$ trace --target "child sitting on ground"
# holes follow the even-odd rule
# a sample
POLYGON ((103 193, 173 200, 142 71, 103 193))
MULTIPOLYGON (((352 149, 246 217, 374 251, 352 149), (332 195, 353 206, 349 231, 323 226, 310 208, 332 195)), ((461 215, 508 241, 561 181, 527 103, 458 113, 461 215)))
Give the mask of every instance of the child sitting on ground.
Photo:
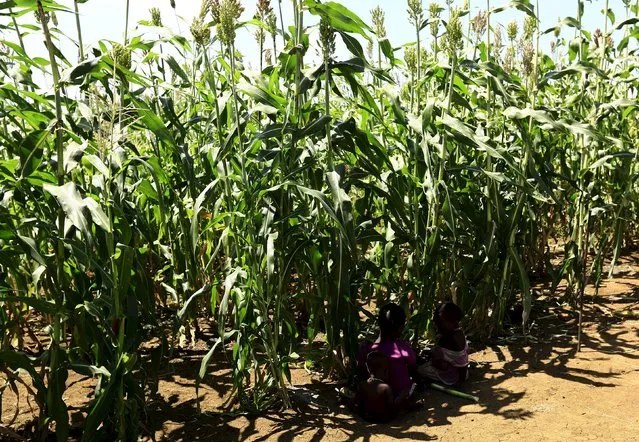
POLYGON ((366 358, 366 367, 369 373, 368 379, 360 383, 355 399, 355 406, 365 420, 376 423, 384 423, 390 421, 397 413, 400 404, 406 399, 408 392, 402 394, 396 398, 389 384, 390 365, 388 356, 379 351, 371 351, 366 358))
POLYGON ((388 384, 393 393, 395 399, 401 399, 398 405, 405 408, 410 405, 413 386, 411 374, 416 368, 416 355, 408 343, 399 339, 405 325, 406 317, 402 308, 392 303, 382 307, 379 313, 378 320, 380 331, 379 338, 373 343, 365 341, 360 350, 359 359, 360 379, 366 379, 368 375, 366 367, 367 356, 372 352, 379 352, 387 356, 389 368, 388 384))
POLYGON ((436 382, 440 382, 448 386, 456 386, 468 379, 468 368, 469 364, 468 351, 468 344, 464 333, 460 325, 463 315, 461 309, 452 302, 445 302, 434 311, 434 320, 439 336, 436 347, 430 353, 430 360, 416 369, 420 375, 436 382))

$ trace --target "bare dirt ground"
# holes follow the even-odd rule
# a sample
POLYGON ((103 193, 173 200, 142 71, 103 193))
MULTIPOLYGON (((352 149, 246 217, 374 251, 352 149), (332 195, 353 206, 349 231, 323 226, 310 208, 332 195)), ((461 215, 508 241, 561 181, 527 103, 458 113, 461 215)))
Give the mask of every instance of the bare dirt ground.
MULTIPOLYGON (((614 279, 606 280, 596 297, 592 288, 587 291, 582 352, 576 353, 577 316, 552 300, 542 298, 535 305, 531 336, 497 340, 487 346, 478 346, 471 358, 476 364, 465 391, 481 398, 478 405, 428 389, 424 394, 426 407, 402 417, 390 425, 369 425, 338 405, 335 392, 336 385, 300 369, 292 370, 293 384, 300 390, 293 394, 298 410, 255 417, 221 415, 219 409, 232 388, 227 362, 222 358, 214 363, 201 390, 201 415, 196 410, 194 379, 207 346, 204 342, 193 349, 181 351, 161 373, 158 396, 150 402, 144 419, 148 440, 185 441, 294 441, 313 441, 460 440, 521 441, 588 440, 633 441, 639 436, 639 254, 624 259, 617 268, 614 279)), ((70 375, 65 398, 71 406, 84 404, 93 393, 93 381, 70 375)), ((24 398, 20 402, 18 418, 12 428, 20 432, 34 416, 24 398)), ((16 410, 16 398, 6 390, 2 402, 2 423, 9 422, 16 410)), ((74 415, 75 423, 80 423, 82 415, 74 415)))

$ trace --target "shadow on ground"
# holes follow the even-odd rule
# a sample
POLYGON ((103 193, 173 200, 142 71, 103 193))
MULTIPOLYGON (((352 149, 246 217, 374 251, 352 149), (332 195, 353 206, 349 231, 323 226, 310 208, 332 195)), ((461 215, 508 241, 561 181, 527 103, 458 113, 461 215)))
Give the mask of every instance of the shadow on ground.
MULTIPOLYGON (((398 418, 395 423, 384 425, 371 425, 352 415, 338 403, 335 384, 310 378, 301 388, 317 399, 314 405, 301 401, 294 411, 267 414, 262 416, 238 416, 206 412, 199 414, 194 396, 194 381, 203 351, 182 351, 163 373, 161 381, 169 382, 177 390, 167 396, 158 395, 149 403, 145 433, 166 440, 219 440, 292 441, 302 436, 304 440, 319 441, 325 439, 368 442, 374 435, 397 439, 422 441, 435 439, 428 432, 428 427, 449 426, 455 417, 463 415, 494 415, 507 420, 525 420, 533 417, 535 412, 517 404, 525 397, 525 391, 514 392, 502 387, 508 379, 539 373, 561 380, 602 388, 615 388, 619 373, 575 366, 569 362, 582 357, 603 363, 613 356, 639 360, 633 334, 622 327, 623 319, 604 312, 630 308, 637 309, 639 305, 639 289, 627 287, 622 296, 598 297, 588 296, 584 316, 583 353, 576 353, 577 316, 571 309, 558 306, 555 301, 537 302, 535 309, 536 322, 530 339, 514 337, 498 340, 478 349, 492 353, 495 361, 481 362, 472 370, 471 380, 463 390, 480 398, 479 404, 470 405, 467 401, 430 390, 423 393, 426 403, 424 408, 398 418), (180 389, 190 389, 182 395, 180 389)), ((210 372, 216 374, 207 377, 204 384, 205 394, 223 398, 231 392, 231 379, 226 359, 221 357, 212 362, 210 372)), ((203 405, 201 409, 210 411, 213 407, 203 405)))

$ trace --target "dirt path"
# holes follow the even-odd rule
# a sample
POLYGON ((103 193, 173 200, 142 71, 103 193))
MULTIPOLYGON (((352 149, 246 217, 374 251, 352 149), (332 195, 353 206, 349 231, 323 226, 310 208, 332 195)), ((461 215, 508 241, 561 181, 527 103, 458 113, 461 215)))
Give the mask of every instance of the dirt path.
MULTIPOLYGON (((587 440, 633 441, 639 436, 639 287, 639 256, 625 260, 616 272, 615 279, 606 281, 596 297, 589 291, 586 305, 584 344, 582 352, 576 353, 577 318, 573 312, 556 307, 549 301, 536 303, 532 340, 515 339, 498 341, 471 355, 477 366, 465 391, 480 397, 478 405, 434 391, 425 392, 426 407, 401 418, 391 425, 368 425, 338 406, 335 399, 335 386, 300 369, 293 370, 293 382, 300 390, 295 395, 297 403, 303 403, 311 396, 311 403, 302 405, 299 411, 254 418, 244 417, 225 417, 215 414, 230 390, 230 373, 224 360, 213 366, 202 389, 201 416, 196 411, 194 376, 208 344, 202 343, 201 348, 181 352, 180 357, 173 360, 161 376, 158 397, 150 403, 145 417, 147 430, 156 440, 179 441, 267 441, 327 441, 446 440, 510 441, 587 440)), ((93 389, 92 381, 70 377, 66 398, 71 406, 85 403, 93 389)), ((8 391, 3 398, 2 421, 6 422, 15 412, 15 400, 8 391)), ((14 428, 18 429, 33 416, 23 400, 19 417, 14 428)), ((76 415, 74 421, 79 422, 83 416, 76 415)))
MULTIPOLYGON (((255 418, 224 418, 208 415, 197 418, 189 404, 193 395, 188 381, 178 378, 177 383, 187 382, 185 390, 170 390, 175 407, 161 414, 168 418, 154 431, 158 440, 336 441, 435 440, 521 441, 586 440, 631 441, 639 438, 639 409, 636 405, 639 398, 639 319, 624 319, 620 312, 639 312, 639 259, 627 260, 618 270, 614 280, 606 281, 596 298, 589 297, 585 314, 585 332, 582 352, 576 353, 577 320, 575 315, 558 308, 539 312, 532 333, 537 342, 498 342, 472 355, 477 365, 466 391, 480 397, 480 404, 474 404, 434 391, 425 392, 426 407, 385 426, 368 425, 336 406, 333 386, 300 370, 293 371, 293 383, 318 396, 316 405, 304 407, 299 412, 255 418)), ((228 389, 224 385, 229 373, 222 370, 217 373, 217 381, 206 387, 203 408, 214 407, 228 389)), ((160 388, 166 392, 172 385, 168 383, 160 388)))

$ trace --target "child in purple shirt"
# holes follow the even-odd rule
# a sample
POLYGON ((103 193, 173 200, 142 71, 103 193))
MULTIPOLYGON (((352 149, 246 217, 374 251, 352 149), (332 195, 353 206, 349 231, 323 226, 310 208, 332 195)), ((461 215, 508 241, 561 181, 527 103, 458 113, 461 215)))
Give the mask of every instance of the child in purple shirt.
POLYGON ((416 355, 408 343, 399 339, 405 326, 406 316, 402 308, 392 303, 384 306, 379 312, 378 321, 380 332, 379 336, 375 342, 365 342, 360 349, 359 358, 359 366, 361 379, 365 379, 369 376, 366 372, 366 363, 368 354, 375 351, 383 353, 388 357, 389 369, 389 376, 388 383, 396 399, 402 397, 407 398, 402 405, 406 405, 410 402, 414 385, 410 375, 416 370, 416 355))

